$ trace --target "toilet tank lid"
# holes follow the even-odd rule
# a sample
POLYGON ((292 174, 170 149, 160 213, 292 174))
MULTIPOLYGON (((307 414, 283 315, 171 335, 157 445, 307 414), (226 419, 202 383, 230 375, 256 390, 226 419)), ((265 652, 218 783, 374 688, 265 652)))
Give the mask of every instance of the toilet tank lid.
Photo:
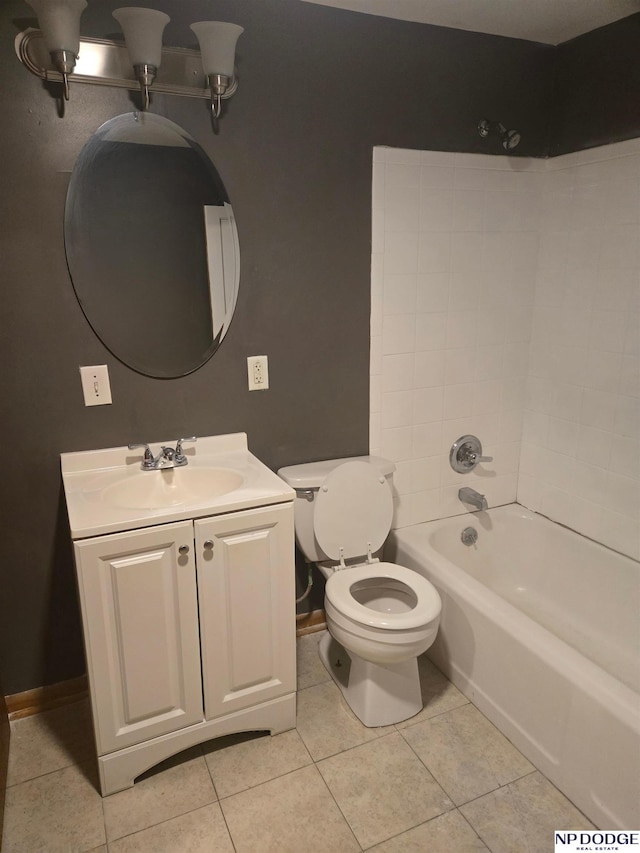
POLYGON ((358 461, 368 463, 374 466, 385 476, 392 474, 396 467, 394 462, 377 456, 364 455, 362 456, 326 460, 283 467, 277 471, 278 475, 289 485, 296 490, 317 489, 331 472, 339 466, 348 462, 358 461))

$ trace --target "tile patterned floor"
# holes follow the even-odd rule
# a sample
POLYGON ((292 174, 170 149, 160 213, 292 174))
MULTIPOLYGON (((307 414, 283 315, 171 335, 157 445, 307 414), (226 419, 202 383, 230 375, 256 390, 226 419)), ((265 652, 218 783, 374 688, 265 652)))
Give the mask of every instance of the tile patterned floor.
POLYGON ((89 712, 86 701, 13 723, 2 853, 234 853, 305 853, 374 850, 378 853, 465 853, 490 850, 494 853, 548 853, 552 848, 552 831, 558 827, 591 828, 590 822, 509 743, 425 657, 419 662, 425 709, 406 723, 367 730, 348 708, 317 656, 318 632, 298 639, 298 729, 275 736, 236 735, 212 741, 170 759, 143 776, 132 788, 103 799, 98 793, 89 712))

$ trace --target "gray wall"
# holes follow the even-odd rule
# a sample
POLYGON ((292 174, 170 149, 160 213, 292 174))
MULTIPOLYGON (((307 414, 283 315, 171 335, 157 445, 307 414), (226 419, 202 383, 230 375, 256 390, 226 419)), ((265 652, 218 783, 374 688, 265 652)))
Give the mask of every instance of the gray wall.
POLYGON ((640 136, 640 63, 638 59, 638 46, 640 42, 640 12, 560 45, 556 52, 555 90, 553 101, 553 118, 550 131, 550 155, 554 156, 582 149, 640 136))
MULTIPOLYGON (((0 10, 0 278, 3 289, 0 396, 5 447, 1 515, 3 530, 0 563, 0 665, 7 694, 76 676, 85 670, 58 456, 60 452, 185 436, 246 430, 251 449, 270 466, 367 452, 371 148, 376 145, 478 152, 492 150, 474 131, 479 117, 495 118, 523 132, 520 155, 545 156, 555 49, 526 42, 400 22, 284 0, 196 0, 154 3, 173 17, 164 41, 181 46, 194 45, 187 22, 208 18, 236 21, 246 28, 238 47, 239 91, 229 103, 218 137, 211 133, 206 102, 155 95, 152 109, 181 125, 201 143, 218 168, 234 207, 241 241, 242 279, 236 317, 220 349, 206 366, 182 379, 153 381, 121 365, 97 340, 78 306, 66 267, 63 242, 63 209, 70 171, 86 139, 107 119, 133 108, 128 92, 75 84, 63 119, 41 82, 21 67, 13 52, 14 35, 33 15, 26 3, 6 0, 0 10), (84 408, 77 366, 108 363, 114 401, 112 406, 84 408), (246 387, 246 355, 268 353, 271 390, 250 394, 246 387)), ((110 13, 120 1, 90 0, 83 21, 83 35, 105 37, 118 31, 110 13)))

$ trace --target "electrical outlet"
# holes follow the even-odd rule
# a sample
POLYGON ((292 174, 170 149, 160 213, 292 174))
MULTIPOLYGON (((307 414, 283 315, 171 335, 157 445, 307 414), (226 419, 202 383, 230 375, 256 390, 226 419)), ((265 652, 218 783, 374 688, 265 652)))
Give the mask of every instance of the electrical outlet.
POLYGON ((248 387, 250 391, 255 390, 265 390, 269 387, 268 364, 268 359, 266 355, 247 357, 248 377, 248 387))
POLYGON ((112 399, 107 365, 96 365, 92 366, 80 366, 81 381, 84 395, 85 406, 92 406, 110 404, 112 403, 112 399))

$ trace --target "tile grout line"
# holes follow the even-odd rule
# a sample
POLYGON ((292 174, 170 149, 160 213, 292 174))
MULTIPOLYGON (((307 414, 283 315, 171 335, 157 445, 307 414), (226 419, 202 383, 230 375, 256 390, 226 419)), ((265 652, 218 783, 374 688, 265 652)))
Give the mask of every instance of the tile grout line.
MULTIPOLYGON (((447 789, 439 780, 426 763, 418 754, 411 744, 403 735, 403 729, 398 732, 403 738, 404 743, 408 746, 416 757, 432 777, 436 783, 442 790, 453 805, 456 810, 458 805, 447 789)), ((451 812, 451 809, 447 810, 451 812)))
POLYGON ((234 853, 237 849, 225 814, 221 804, 221 798, 218 793, 209 764, 206 759, 204 751, 204 745, 201 745, 202 747, 203 758, 216 796, 216 802, 220 810, 221 815, 228 833, 229 838, 234 851, 234 853))
MULTIPOLYGON (((198 806, 176 815, 172 817, 166 818, 142 828, 134 830, 116 838, 106 840, 105 843, 107 847, 120 841, 125 838, 129 838, 154 828, 168 823, 172 821, 206 808, 215 804, 219 805, 219 801, 216 801, 198 806)), ((97 848, 90 848, 84 853, 88 853, 97 848)), ((106 833, 106 825, 105 827, 105 835, 106 833)))
POLYGON ((348 827, 360 851, 365 849, 360 843, 356 836, 351 824, 347 818, 326 781, 316 762, 314 762, 314 766, 324 785, 339 811, 348 827))

